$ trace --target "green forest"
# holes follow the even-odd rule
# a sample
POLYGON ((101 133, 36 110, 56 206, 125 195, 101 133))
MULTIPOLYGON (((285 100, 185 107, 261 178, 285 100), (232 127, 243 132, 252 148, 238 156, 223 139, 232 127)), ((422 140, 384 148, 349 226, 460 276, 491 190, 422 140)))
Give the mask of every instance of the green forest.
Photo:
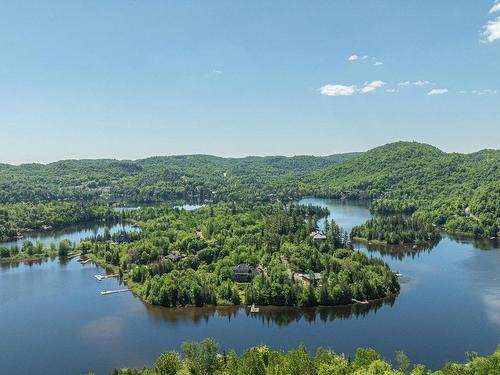
POLYGON ((94 243, 83 242, 80 246, 85 246, 87 255, 100 264, 107 266, 120 273, 135 293, 148 303, 172 307, 180 306, 227 305, 244 303, 248 304, 300 306, 352 304, 354 298, 361 301, 381 298, 398 293, 399 287, 396 275, 381 260, 369 257, 352 249, 348 243, 348 235, 342 232, 334 222, 329 223, 324 239, 319 241, 310 236, 316 229, 317 220, 327 215, 328 211, 320 207, 271 203, 246 204, 233 202, 216 204, 193 211, 180 210, 166 206, 135 211, 133 218, 140 224, 141 230, 135 237, 121 238, 120 242, 98 237, 94 243), (234 270, 241 264, 246 268, 243 280, 234 270))
MULTIPOLYGON (((46 164, 26 164, 18 166, 0 164, 0 204, 25 203, 44 203, 58 201, 117 201, 122 200, 148 202, 178 199, 201 202, 236 201, 288 201, 307 196, 369 200, 374 214, 405 214, 448 231, 479 237, 498 237, 500 221, 500 150, 484 150, 470 154, 446 153, 432 146, 413 142, 398 142, 378 147, 363 153, 355 153, 316 157, 311 156, 226 158, 203 155, 156 157, 134 161, 100 160, 69 160, 46 164)), ((0 234, 5 237, 15 231, 2 209, 0 217, 0 234)))
POLYGON ((364 223, 353 228, 351 234, 352 238, 358 240, 362 240, 384 244, 394 245, 411 244, 419 245, 432 244, 438 242, 441 237, 438 229, 432 224, 413 218, 408 218, 398 215, 393 215, 371 219, 364 223))
POLYGON ((110 206, 106 204, 73 202, 59 202, 55 201, 43 204, 23 203, 9 204, 0 206, 0 241, 4 240, 8 240, 20 235, 25 232, 57 229, 62 228, 76 224, 99 221, 112 221, 124 218, 125 212, 117 212, 110 206))
POLYGON ((245 375, 305 375, 329 375, 333 374, 346 375, 403 375, 407 374, 416 375, 494 375, 500 373, 500 346, 494 354, 482 358, 475 353, 466 353, 467 362, 463 364, 453 363, 447 363, 441 370, 433 371, 420 364, 412 364, 409 358, 402 352, 396 352, 394 366, 372 349, 360 347, 352 358, 337 354, 330 350, 319 347, 314 354, 310 354, 303 345, 287 352, 273 350, 266 346, 252 347, 246 350, 240 356, 234 351, 221 351, 219 345, 209 338, 201 342, 186 342, 182 345, 183 355, 176 352, 165 352, 158 357, 151 368, 146 368, 141 370, 129 369, 115 369, 109 375, 187 375, 210 374, 245 375))

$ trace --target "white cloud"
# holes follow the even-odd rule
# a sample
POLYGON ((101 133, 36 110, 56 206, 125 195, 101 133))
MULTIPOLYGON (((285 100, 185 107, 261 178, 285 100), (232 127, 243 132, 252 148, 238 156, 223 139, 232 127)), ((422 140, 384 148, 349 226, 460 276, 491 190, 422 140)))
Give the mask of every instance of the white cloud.
POLYGON ((497 19, 493 21, 489 21, 487 25, 484 28, 483 36, 485 37, 487 42, 493 42, 500 39, 500 17, 497 17, 497 19))
POLYGON ((350 96, 356 93, 356 87, 354 86, 336 85, 329 84, 322 86, 320 89, 321 95, 330 96, 350 96))
POLYGON ((399 91, 396 89, 386 89, 385 91, 388 93, 396 93, 399 91))
POLYGON ((376 57, 365 55, 359 56, 361 55, 354 54, 348 57, 348 59, 349 62, 360 62, 364 63, 369 62, 373 62, 373 65, 383 65, 383 62, 382 62, 376 57))
POLYGON ((497 12, 499 12, 500 10, 500 2, 496 2, 490 10, 489 13, 491 14, 497 12))
POLYGON ((365 82, 362 88, 358 88, 354 85, 326 84, 320 88, 321 95, 330 96, 350 96, 359 93, 364 94, 375 91, 386 84, 386 82, 379 80, 375 80, 370 82, 365 82))
POLYGON ((464 90, 460 90, 459 93, 461 94, 465 94, 468 93, 464 90))
POLYGON ((364 94, 371 92, 372 92, 386 84, 384 81, 378 80, 374 80, 376 81, 369 82, 365 82, 365 86, 359 90, 361 91, 360 92, 364 94))
POLYGON ((409 81, 406 81, 398 83, 398 86, 405 87, 410 85, 412 83, 409 81))
POLYGON ((424 86, 430 84, 430 82, 426 80, 420 80, 413 82, 413 85, 418 86, 424 86))
POLYGON ((445 89, 433 89, 430 91, 429 91, 427 95, 429 96, 440 95, 446 94, 450 91, 449 90, 444 88, 445 89))

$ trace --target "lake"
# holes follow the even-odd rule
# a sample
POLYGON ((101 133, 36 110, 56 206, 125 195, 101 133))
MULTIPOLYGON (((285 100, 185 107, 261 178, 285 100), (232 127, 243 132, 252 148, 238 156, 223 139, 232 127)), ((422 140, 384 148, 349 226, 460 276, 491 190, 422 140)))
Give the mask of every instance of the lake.
POLYGON ((129 232, 139 230, 128 223, 112 223, 108 224, 98 223, 88 223, 71 226, 60 230, 52 230, 29 233, 25 234, 23 238, 10 241, 4 241, 0 242, 0 247, 9 247, 12 245, 17 245, 20 249, 22 246, 24 241, 28 240, 34 243, 41 240, 47 248, 52 243, 58 244, 62 239, 68 239, 72 242, 77 243, 86 238, 95 237, 98 235, 103 235, 106 229, 108 229, 111 235, 124 230, 129 232))
MULTIPOLYGON (((0 373, 30 374, 41 371, 52 374, 82 374, 91 370, 103 375, 115 367, 141 367, 151 364, 163 350, 178 350, 183 341, 213 337, 224 349, 233 348, 240 352, 250 346, 263 344, 286 349, 305 343, 311 351, 322 345, 351 356, 357 347, 372 347, 391 361, 396 350, 403 350, 413 362, 424 363, 432 368, 441 367, 446 360, 465 361, 465 351, 475 351, 482 355, 491 354, 500 342, 500 252, 496 243, 454 239, 446 236, 431 250, 396 253, 371 249, 356 243, 357 248, 373 256, 381 257, 395 270, 404 274, 399 297, 377 302, 371 306, 307 309, 270 307, 261 309, 261 314, 253 315, 240 308, 210 308, 170 309, 145 305, 130 293, 101 296, 100 291, 119 287, 116 279, 96 280, 93 275, 104 272, 101 268, 91 264, 82 265, 74 261, 65 262, 57 258, 32 264, 0 264, 0 373)), ((310 198, 300 202, 327 206, 338 225, 347 230, 371 217, 365 204, 310 198)))

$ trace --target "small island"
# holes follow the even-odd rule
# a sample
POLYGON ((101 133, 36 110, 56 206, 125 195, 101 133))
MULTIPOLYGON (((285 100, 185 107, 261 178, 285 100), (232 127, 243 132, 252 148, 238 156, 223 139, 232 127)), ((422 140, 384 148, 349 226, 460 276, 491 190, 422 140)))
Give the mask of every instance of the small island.
POLYGON ((402 216, 393 216, 381 217, 370 219, 365 223, 354 227, 351 233, 351 238, 355 241, 366 242, 378 245, 412 245, 419 246, 432 244, 438 242, 441 238, 439 230, 433 225, 411 217, 407 218, 402 216))

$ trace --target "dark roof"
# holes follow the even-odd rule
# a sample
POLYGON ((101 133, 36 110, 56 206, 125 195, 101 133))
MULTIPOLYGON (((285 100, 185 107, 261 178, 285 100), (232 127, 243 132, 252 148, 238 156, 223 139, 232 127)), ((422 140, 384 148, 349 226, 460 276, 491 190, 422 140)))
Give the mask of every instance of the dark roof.
POLYGON ((252 271, 251 267, 249 265, 245 264, 240 264, 232 270, 234 271, 232 272, 237 273, 251 273, 252 271))

